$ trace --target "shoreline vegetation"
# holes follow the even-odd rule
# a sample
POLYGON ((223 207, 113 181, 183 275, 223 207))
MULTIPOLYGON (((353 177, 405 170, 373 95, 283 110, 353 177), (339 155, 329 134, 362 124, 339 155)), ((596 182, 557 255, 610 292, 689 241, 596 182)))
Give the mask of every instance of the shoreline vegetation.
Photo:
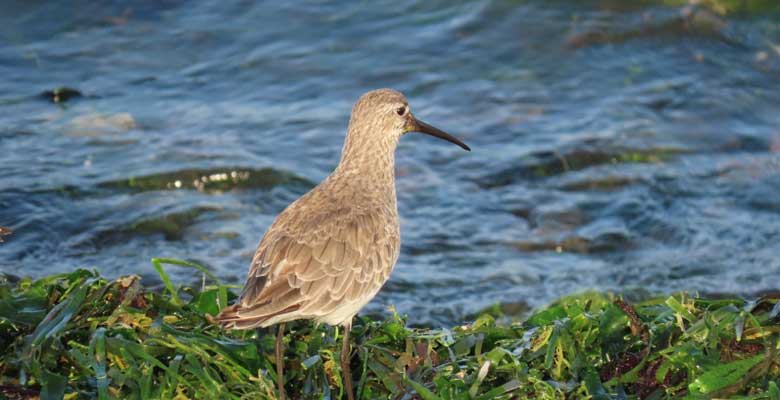
MULTIPOLYGON (((697 298, 683 293, 630 304, 613 294, 585 293, 562 298, 518 323, 498 324, 490 313, 484 313, 472 323, 449 328, 423 329, 407 327, 404 318, 394 312, 385 321, 356 317, 352 336, 352 371, 358 398, 426 399, 549 399, 582 398, 600 399, 667 398, 707 399, 712 398, 780 399, 780 340, 780 296, 766 295, 755 300, 697 298)), ((137 275, 110 280, 84 269, 34 280, 0 275, 0 398, 15 399, 136 398, 212 399, 275 399, 274 331, 223 331, 212 320, 236 295, 200 265, 183 261, 157 258, 153 262, 165 285, 163 292, 147 290, 137 275), (166 264, 198 269, 205 275, 202 287, 176 286, 165 273, 166 264)), ((290 398, 341 398, 343 391, 339 363, 338 329, 308 322, 290 323, 285 338, 285 384, 290 398)))

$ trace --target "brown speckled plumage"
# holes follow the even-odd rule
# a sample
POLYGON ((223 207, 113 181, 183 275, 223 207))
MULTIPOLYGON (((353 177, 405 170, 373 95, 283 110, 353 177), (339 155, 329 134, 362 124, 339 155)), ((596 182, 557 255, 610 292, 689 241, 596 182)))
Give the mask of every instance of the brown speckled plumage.
POLYGON ((364 95, 354 107, 341 160, 336 170, 320 184, 287 207, 274 221, 257 248, 240 301, 219 316, 225 327, 244 329, 297 319, 313 319, 331 324, 348 324, 359 309, 374 297, 389 276, 399 254, 400 238, 394 179, 394 150, 403 129, 394 125, 397 105, 407 104, 401 93, 389 90, 377 90, 364 95), (372 118, 372 111, 389 107, 390 119, 372 118))
POLYGON ((275 220, 261 241, 253 258, 243 292, 238 302, 222 311, 217 318, 224 327, 236 329, 263 327, 298 319, 311 319, 333 325, 345 325, 347 335, 353 316, 374 297, 389 277, 399 255, 400 236, 394 177, 394 153, 400 137, 407 132, 420 131, 451 141, 468 150, 466 144, 414 118, 403 95, 391 89, 379 89, 364 94, 353 108, 339 166, 325 180, 287 207, 275 220))

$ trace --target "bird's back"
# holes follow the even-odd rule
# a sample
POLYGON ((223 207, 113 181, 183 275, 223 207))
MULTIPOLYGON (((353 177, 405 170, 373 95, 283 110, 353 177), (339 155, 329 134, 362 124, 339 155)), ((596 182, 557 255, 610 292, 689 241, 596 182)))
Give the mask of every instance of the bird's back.
POLYGON ((245 329, 298 319, 313 319, 330 324, 346 324, 379 290, 388 278, 399 252, 400 238, 394 185, 378 185, 374 182, 342 176, 336 171, 326 180, 290 205, 278 216, 261 241, 252 260, 248 277, 239 302, 223 311, 218 318, 225 327, 245 329))

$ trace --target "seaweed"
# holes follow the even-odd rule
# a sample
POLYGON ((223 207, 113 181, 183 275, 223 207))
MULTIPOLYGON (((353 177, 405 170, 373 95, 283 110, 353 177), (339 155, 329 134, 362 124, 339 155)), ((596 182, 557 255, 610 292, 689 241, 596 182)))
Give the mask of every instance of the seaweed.
MULTIPOLYGON (((681 293, 631 304, 615 294, 590 292, 566 297, 528 315, 522 323, 497 323, 490 314, 481 314, 472 322, 458 326, 433 329, 408 328, 405 318, 392 310, 385 319, 357 318, 353 328, 351 365, 358 398, 484 399, 645 398, 702 398, 735 397, 778 400, 780 301, 770 294, 754 300, 701 298, 681 293)), ((7 398, 115 398, 148 399, 153 398, 206 399, 275 398, 274 334, 266 331, 225 331, 212 318, 235 297, 234 286, 223 284, 204 267, 191 262, 168 259, 152 260, 164 283, 163 292, 146 289, 137 275, 108 280, 94 271, 80 270, 38 279, 0 279, 0 394, 7 398), (196 269, 205 276, 200 287, 177 286, 165 272, 165 264, 196 269)), ((338 328, 301 320, 292 324, 285 337, 285 387, 292 398, 341 398, 343 392, 339 358, 338 328)))
POLYGON ((314 185, 305 179, 285 171, 268 168, 257 169, 243 168, 214 168, 210 169, 187 169, 109 181, 98 184, 99 188, 121 189, 139 192, 157 190, 196 190, 207 193, 219 193, 235 189, 270 188, 280 185, 298 186, 309 188, 314 185))

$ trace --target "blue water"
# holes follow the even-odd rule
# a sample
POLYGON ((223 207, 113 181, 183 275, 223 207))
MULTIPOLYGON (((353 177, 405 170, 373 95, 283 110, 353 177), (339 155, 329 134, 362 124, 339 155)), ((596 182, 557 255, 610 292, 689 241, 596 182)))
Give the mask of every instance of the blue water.
MULTIPOLYGON (((406 92, 416 116, 465 140, 473 152, 421 135, 405 135, 396 154, 403 248, 392 278, 366 312, 384 312, 390 304, 416 322, 454 323, 497 301, 538 306, 564 294, 589 289, 666 293, 680 289, 749 295, 776 288, 780 272, 780 18, 776 10, 729 10, 606 1, 398 1, 386 2, 299 3, 209 2, 19 2, 5 6, 0 21, 0 225, 15 230, 0 247, 0 272, 36 276, 82 267, 95 268, 110 276, 133 273, 152 279, 151 257, 185 258, 201 262, 226 281, 241 283, 255 246, 277 213, 329 173, 338 160, 351 105, 364 91, 387 86, 406 92), (74 88, 83 94, 56 104, 40 93, 60 87, 74 88)), ((170 267, 175 279, 186 284, 201 280, 194 271, 170 267)))

